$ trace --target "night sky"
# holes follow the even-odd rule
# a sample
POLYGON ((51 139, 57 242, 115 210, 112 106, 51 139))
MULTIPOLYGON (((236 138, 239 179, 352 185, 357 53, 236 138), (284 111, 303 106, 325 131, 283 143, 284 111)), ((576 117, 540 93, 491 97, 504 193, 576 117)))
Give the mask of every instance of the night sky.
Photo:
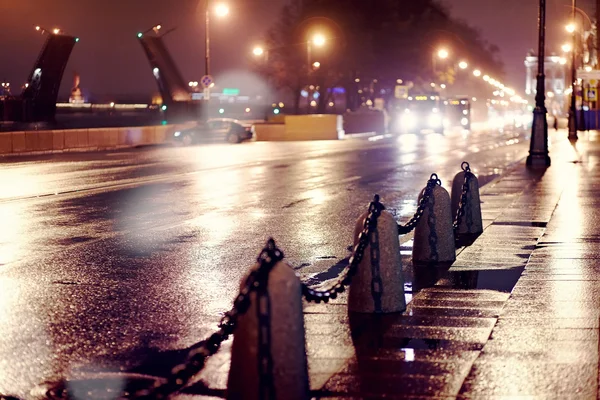
MULTIPOLYGON (((80 72, 83 92, 98 95, 126 94, 143 96, 157 91, 148 63, 135 36, 137 32, 145 30, 158 23, 167 28, 178 27, 165 39, 186 81, 200 79, 204 69, 204 30, 201 0, 0 0, 0 80, 9 80, 14 87, 24 83, 43 42, 43 37, 33 29, 36 24, 49 29, 58 27, 82 39, 75 47, 65 74, 61 92, 65 95, 72 86, 73 71, 80 72)), ((524 86, 523 58, 529 49, 537 48, 537 0, 443 0, 451 8, 453 16, 464 19, 480 30, 488 42, 499 45, 507 76, 507 81, 521 92, 524 86)), ((231 10, 230 15, 223 19, 213 18, 211 30, 212 71, 220 86, 239 87, 243 90, 252 90, 258 84, 246 71, 251 59, 250 52, 253 45, 260 42, 261 36, 276 18, 284 0, 228 0, 231 10)), ((571 0, 548 0, 547 52, 560 51, 560 46, 567 38, 563 27, 568 19, 571 0)), ((578 5, 594 17, 594 0, 578 0, 578 5)))

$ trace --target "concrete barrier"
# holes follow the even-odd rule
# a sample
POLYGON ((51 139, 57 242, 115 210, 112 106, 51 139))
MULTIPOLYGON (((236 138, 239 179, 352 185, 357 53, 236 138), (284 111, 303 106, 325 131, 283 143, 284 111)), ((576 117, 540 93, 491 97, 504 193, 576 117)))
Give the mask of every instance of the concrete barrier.
POLYGON ((311 114, 313 115, 307 115, 285 116, 285 140, 337 140, 344 138, 343 120, 341 115, 311 114))
POLYGON ((12 132, 11 134, 12 146, 12 153, 19 153, 23 152, 23 153, 27 152, 26 146, 25 133, 26 132, 12 132))
POLYGON ((70 151, 84 151, 105 150, 142 145, 160 144, 169 140, 173 132, 182 126, 187 127, 187 123, 183 125, 171 125, 140 127, 75 129, 61 130, 27 131, 4 132, 0 133, 0 155, 40 154, 45 153, 54 153, 70 151))
POLYGON ((52 133, 53 145, 52 149, 55 151, 61 151, 65 149, 65 134, 63 130, 53 130, 52 133))
POLYGON ((10 132, 6 132, 4 133, 0 133, 0 154, 10 154, 12 151, 12 141, 11 134, 10 132))
POLYGON ((285 124, 265 123, 254 124, 255 133, 254 134, 256 141, 281 141, 285 140, 286 127, 285 124))

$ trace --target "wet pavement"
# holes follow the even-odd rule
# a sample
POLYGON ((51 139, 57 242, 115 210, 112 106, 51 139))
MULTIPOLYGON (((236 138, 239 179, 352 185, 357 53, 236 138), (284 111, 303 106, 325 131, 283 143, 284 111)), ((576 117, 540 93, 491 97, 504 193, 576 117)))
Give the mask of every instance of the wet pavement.
MULTIPOLYGON (((348 316, 344 295, 329 304, 304 304, 311 387, 316 397, 377 398, 387 395, 448 397, 539 396, 570 391, 570 397, 587 398, 598 389, 598 338, 599 300, 594 192, 590 187, 600 151, 594 134, 580 140, 575 150, 565 140, 556 140, 552 149, 553 167, 544 172, 528 172, 519 163, 527 153, 528 142, 519 133, 480 132, 467 136, 455 134, 305 143, 248 143, 238 146, 220 145, 12 159, 2 164, 0 205, 3 227, 0 239, 0 316, 0 391, 27 398, 33 386, 43 381, 125 371, 162 375, 184 349, 212 333, 221 313, 230 307, 240 279, 269 235, 274 237, 302 278, 315 283, 334 276, 348 256, 354 222, 374 193, 380 193, 386 206, 404 223, 415 210, 416 195, 432 172, 437 172, 446 187, 465 158, 483 182, 482 203, 485 231, 473 245, 462 249, 451 269, 419 270, 410 264, 411 235, 400 238, 409 309, 402 316, 348 316), (547 384, 562 368, 576 378, 557 389, 560 380, 547 384)), ((223 397, 227 381, 230 342, 225 342, 221 351, 212 357, 188 394, 223 397)))

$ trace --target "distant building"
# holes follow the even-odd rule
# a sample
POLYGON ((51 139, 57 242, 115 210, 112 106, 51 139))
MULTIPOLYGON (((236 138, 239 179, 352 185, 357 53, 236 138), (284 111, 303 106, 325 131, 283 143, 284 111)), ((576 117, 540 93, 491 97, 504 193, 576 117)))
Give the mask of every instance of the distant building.
MULTIPOLYGON (((549 113, 554 114, 565 113, 568 102, 568 93, 564 94, 567 87, 567 60, 559 56, 553 55, 545 57, 544 69, 545 73, 546 106, 549 113)), ((538 61, 537 55, 530 51, 525 59, 526 75, 526 94, 532 98, 531 103, 535 104, 534 100, 536 93, 538 61)))

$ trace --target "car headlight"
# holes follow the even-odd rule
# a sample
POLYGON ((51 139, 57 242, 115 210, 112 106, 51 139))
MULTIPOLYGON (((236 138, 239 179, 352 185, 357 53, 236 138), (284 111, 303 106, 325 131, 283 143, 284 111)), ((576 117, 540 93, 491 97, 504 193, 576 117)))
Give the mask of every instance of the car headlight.
POLYGON ((438 113, 433 112, 429 117, 428 122, 430 127, 438 127, 442 126, 443 122, 443 120, 442 116, 438 113))
POLYGON ((407 111, 405 111, 399 120, 400 125, 399 128, 405 128, 410 129, 414 128, 417 124, 417 119, 415 114, 411 112, 407 111))
POLYGON ((180 131, 176 131, 174 134, 175 137, 178 137, 182 134, 181 133, 180 131))
POLYGON ((469 121, 467 118, 462 118, 461 120, 461 124, 464 126, 468 125, 469 121))

